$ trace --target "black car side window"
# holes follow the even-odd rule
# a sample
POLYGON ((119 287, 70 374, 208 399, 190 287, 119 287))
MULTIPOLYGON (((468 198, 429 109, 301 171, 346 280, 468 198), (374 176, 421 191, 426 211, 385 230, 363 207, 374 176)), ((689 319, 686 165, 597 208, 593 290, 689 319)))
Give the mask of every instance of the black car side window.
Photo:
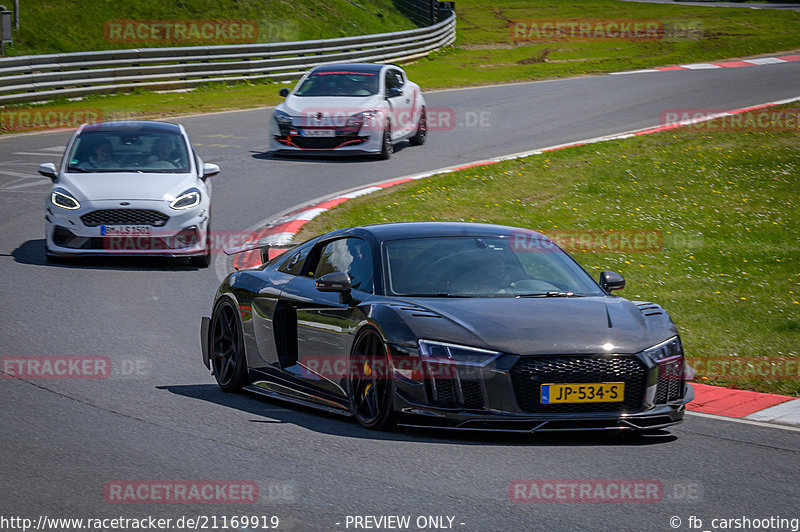
POLYGON ((319 256, 316 266, 309 270, 308 275, 317 278, 332 272, 344 272, 348 274, 351 280, 352 288, 371 293, 373 289, 373 265, 371 252, 368 243, 358 238, 346 238, 328 242, 319 252, 319 256))
POLYGON ((387 94, 390 89, 397 88, 402 88, 404 82, 402 76, 398 71, 392 70, 387 70, 385 77, 385 83, 387 94))
POLYGON ((300 275, 306 258, 312 246, 309 245, 298 250, 287 252, 289 256, 287 258, 278 268, 278 271, 294 275, 300 275))

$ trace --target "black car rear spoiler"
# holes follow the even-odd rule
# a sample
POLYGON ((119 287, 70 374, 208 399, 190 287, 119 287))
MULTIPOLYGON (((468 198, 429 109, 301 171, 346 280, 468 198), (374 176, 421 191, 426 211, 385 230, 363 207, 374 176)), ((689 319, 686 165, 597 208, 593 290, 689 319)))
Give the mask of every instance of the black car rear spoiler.
POLYGON ((269 261, 269 251, 272 249, 280 249, 287 250, 296 247, 299 243, 280 244, 253 243, 225 249, 222 251, 227 255, 232 255, 249 251, 260 250, 261 263, 264 264, 269 261))

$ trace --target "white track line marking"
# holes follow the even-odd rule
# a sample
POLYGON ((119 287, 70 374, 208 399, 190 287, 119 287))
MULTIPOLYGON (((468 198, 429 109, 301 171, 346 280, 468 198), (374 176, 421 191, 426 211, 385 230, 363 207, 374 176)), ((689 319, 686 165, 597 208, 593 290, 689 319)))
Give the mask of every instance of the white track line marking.
POLYGON ((25 173, 7 170, 0 169, 0 174, 7 175, 12 177, 25 178, 37 178, 42 177, 32 172, 25 173))
POLYGON ((5 186, 0 189, 5 190, 3 191, 30 187, 44 185, 52 183, 49 179, 44 178, 44 179, 38 181, 19 184, 11 186, 5 186))

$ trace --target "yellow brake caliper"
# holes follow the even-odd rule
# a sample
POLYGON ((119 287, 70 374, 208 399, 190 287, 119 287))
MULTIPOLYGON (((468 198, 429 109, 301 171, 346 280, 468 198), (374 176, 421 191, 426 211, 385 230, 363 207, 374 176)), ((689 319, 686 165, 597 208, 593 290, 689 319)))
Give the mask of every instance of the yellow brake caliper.
MULTIPOLYGON (((367 361, 366 362, 365 360, 363 369, 365 376, 370 376, 372 372, 372 370, 367 361)), ((370 389, 372 385, 371 383, 366 386, 364 393, 365 398, 370 389)))

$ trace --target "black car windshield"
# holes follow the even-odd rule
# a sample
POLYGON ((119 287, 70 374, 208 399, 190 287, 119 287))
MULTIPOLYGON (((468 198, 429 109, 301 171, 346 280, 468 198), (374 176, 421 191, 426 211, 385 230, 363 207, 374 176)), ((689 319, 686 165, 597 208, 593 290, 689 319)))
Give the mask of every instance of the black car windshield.
POLYGON ((354 97, 367 96, 377 94, 379 89, 379 77, 377 72, 366 72, 343 70, 339 71, 315 72, 308 76, 293 95, 303 97, 336 96, 354 97))
POLYGON ((603 295, 602 289, 564 251, 546 240, 540 240, 542 246, 517 245, 514 238, 488 237, 463 237, 459 236, 406 239, 385 242, 383 247, 388 295, 427 297, 573 297, 603 295))
POLYGON ((160 131, 142 131, 91 131, 82 133, 76 140, 69 155, 67 172, 130 172, 153 173, 186 173, 190 171, 187 146, 182 135, 175 133, 160 131))

